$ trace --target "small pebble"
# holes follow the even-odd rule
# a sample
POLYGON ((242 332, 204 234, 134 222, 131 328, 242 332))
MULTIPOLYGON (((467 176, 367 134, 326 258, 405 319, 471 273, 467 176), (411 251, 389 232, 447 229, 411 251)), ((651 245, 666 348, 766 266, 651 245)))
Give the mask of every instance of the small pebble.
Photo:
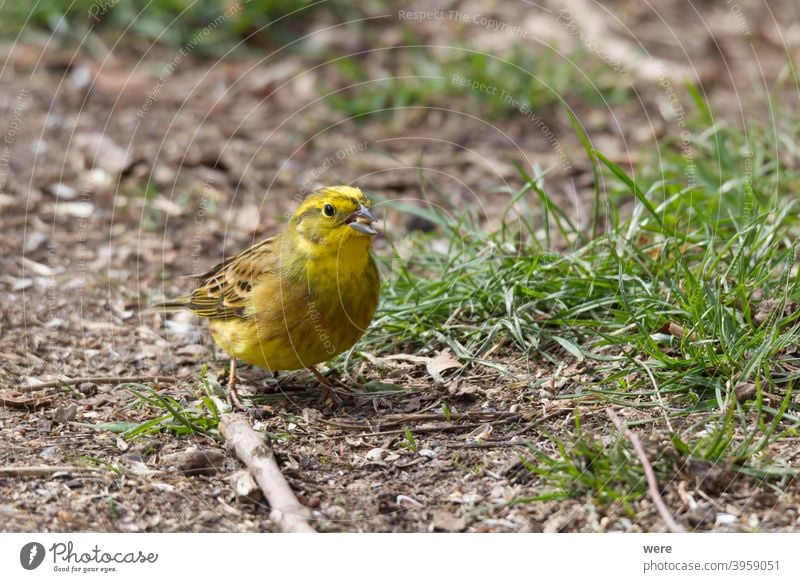
POLYGON ((382 448, 378 447, 372 449, 366 453, 365 457, 367 461, 373 461, 373 462, 382 460, 386 451, 382 448))
POLYGON ((60 199, 65 200, 70 200, 75 198, 77 194, 76 189, 68 185, 61 183, 56 183, 50 185, 47 189, 50 193, 60 199))
POLYGON ((716 516, 716 526, 723 525, 732 525, 737 521, 737 517, 733 515, 726 513, 718 513, 716 516))

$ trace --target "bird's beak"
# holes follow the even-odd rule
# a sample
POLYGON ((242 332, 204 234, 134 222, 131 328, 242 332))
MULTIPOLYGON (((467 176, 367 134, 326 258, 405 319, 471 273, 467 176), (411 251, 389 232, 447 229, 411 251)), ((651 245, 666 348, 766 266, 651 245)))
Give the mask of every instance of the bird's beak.
POLYGON ((376 229, 371 226, 378 220, 367 207, 362 204, 357 210, 347 218, 347 225, 364 234, 371 235, 376 235, 377 233, 376 229))

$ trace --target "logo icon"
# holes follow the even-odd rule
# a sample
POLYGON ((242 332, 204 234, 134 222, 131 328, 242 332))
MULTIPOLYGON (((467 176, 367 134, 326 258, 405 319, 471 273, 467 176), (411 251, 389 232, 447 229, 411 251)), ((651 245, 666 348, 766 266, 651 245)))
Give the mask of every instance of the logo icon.
POLYGON ((30 542, 23 546, 20 552, 20 562, 23 568, 27 570, 33 570, 40 566, 45 557, 45 549, 43 545, 37 542, 30 542))

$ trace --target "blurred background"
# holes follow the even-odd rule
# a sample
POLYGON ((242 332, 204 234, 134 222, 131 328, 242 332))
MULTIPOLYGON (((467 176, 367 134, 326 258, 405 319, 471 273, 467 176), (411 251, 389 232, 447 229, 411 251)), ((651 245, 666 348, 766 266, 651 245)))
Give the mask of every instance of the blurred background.
MULTIPOLYGON (((622 0, 600 4, 583 0, 537 4, 484 0, 411 3, 401 8, 390 2, 271 0, 187 2, 180 0, 77 0, 71 3, 45 1, 3 4, 1 23, 0 107, 8 125, 0 158, 0 206, 4 223, 0 247, 6 266, 5 292, 18 293, 30 282, 12 257, 20 253, 61 277, 48 312, 73 304, 71 288, 118 287, 113 307, 123 312, 128 302, 178 290, 160 288, 160 279, 197 272, 271 231, 304 194, 322 185, 345 183, 359 186, 378 198, 441 211, 491 233, 510 217, 524 216, 528 232, 551 248, 566 248, 570 237, 559 236, 552 215, 534 188, 519 192, 531 178, 579 232, 601 233, 608 217, 630 214, 634 198, 624 183, 600 180, 586 145, 627 172, 658 176, 665 159, 674 159, 691 185, 718 188, 725 178, 702 163, 696 121, 723 122, 742 131, 750 121, 783 120, 763 105, 766 93, 792 95, 787 57, 799 50, 800 36, 794 4, 665 2, 656 8, 622 0)), ((422 212, 395 213, 385 205, 386 233, 400 242, 407 232, 436 230, 422 212)), ((794 146, 780 153, 794 164, 794 146)))
MULTIPOLYGON (((665 2, 656 9, 636 2, 494 2, 490 0, 412 3, 403 9, 390 2, 272 0, 188 2, 172 0, 80 0, 70 3, 45 1, 3 4, 0 31, 4 40, 0 105, 9 123, 2 167, 2 208, 7 227, 28 220, 27 229, 5 230, 2 254, 25 246, 26 256, 41 263, 66 264, 77 242, 89 270, 123 281, 108 269, 123 269, 151 284, 139 261, 162 261, 174 272, 189 273, 198 250, 239 248, 273 228, 300 195, 324 184, 353 183, 381 197, 438 207, 459 216, 468 214, 491 231, 528 175, 540 176, 548 192, 579 229, 602 229, 601 216, 624 208, 632 199, 626 190, 597 184, 575 123, 600 153, 629 172, 677 148, 694 180, 715 179, 696 167, 689 122, 697 113, 695 96, 702 96, 711 117, 740 125, 764 112, 747 106, 772 86, 791 75, 786 59, 800 44, 793 3, 764 7, 757 1, 714 3, 665 2)), ((399 232, 433 227, 423 217, 388 217, 399 232)), ((522 196, 513 207, 536 221, 544 214, 535 197, 522 196)))

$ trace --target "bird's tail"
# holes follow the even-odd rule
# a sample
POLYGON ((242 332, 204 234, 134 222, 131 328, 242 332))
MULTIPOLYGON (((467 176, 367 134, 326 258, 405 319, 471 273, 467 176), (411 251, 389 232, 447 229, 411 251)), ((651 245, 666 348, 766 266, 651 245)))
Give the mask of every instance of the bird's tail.
POLYGON ((160 314, 180 311, 186 309, 191 301, 190 296, 179 296, 181 297, 172 298, 142 310, 140 314, 145 315, 160 314))

